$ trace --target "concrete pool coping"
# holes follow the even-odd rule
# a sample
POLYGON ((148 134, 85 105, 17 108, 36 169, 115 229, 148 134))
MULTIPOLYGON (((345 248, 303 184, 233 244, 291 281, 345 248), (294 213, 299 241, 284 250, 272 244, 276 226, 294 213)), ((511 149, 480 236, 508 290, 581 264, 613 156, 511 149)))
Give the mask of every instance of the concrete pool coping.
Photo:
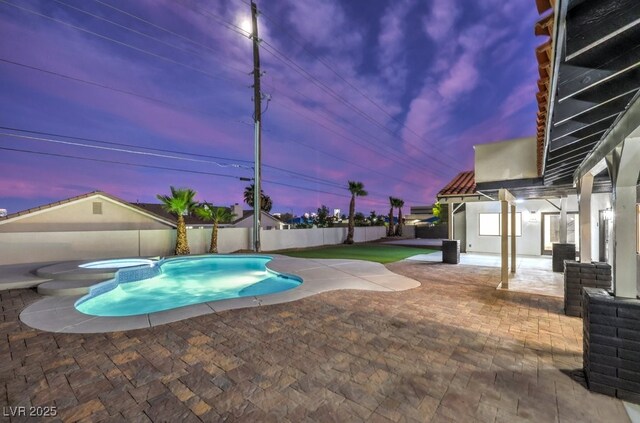
POLYGON ((158 312, 133 316, 111 317, 101 317, 82 314, 73 306, 82 295, 58 297, 46 297, 26 307, 20 314, 20 320, 32 328, 51 332, 74 333, 103 333, 148 328, 199 316, 228 310, 271 305, 294 301, 327 291, 350 289, 395 292, 419 287, 420 283, 413 279, 393 273, 380 263, 357 260, 331 259, 307 259, 265 254, 274 259, 267 264, 268 268, 276 272, 295 275, 302 278, 303 282, 300 286, 290 290, 268 295, 252 296, 201 303, 158 312))

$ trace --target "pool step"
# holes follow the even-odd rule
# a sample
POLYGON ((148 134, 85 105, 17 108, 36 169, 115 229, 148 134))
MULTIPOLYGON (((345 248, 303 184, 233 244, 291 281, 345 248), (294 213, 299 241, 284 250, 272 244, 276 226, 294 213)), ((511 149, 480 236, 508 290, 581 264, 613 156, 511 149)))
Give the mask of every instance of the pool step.
POLYGON ((97 280, 54 280, 42 283, 37 286, 37 292, 42 295, 51 296, 72 296, 88 294, 90 287, 104 281, 103 279, 97 280))

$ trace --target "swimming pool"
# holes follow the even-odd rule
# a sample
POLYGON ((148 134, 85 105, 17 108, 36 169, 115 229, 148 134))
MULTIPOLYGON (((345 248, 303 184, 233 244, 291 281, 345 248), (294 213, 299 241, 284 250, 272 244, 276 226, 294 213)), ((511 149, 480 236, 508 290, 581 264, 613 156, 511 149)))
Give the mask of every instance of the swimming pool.
POLYGON ((300 278, 271 271, 265 265, 273 258, 264 256, 251 256, 222 255, 218 256, 197 256, 185 258, 171 258, 162 260, 149 266, 119 269, 115 278, 92 287, 89 294, 79 299, 75 304, 76 309, 85 314, 97 316, 130 316, 162 311, 189 305, 225 299, 268 294, 292 289, 303 283, 300 278))

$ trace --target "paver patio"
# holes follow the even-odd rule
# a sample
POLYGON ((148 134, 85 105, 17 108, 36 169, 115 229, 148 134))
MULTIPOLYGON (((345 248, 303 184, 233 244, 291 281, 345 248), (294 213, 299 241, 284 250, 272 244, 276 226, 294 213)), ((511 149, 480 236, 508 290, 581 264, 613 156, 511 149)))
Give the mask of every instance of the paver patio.
POLYGON ((29 328, 18 320, 19 311, 40 297, 32 290, 1 291, 0 346, 0 406, 56 405, 62 421, 169 421, 173 422, 212 421, 366 421, 370 422, 411 421, 561 422, 588 421, 629 422, 621 401, 587 391, 581 376, 582 320, 562 315, 562 299, 495 290, 495 268, 405 261, 388 265, 392 271, 420 280, 422 287, 402 292, 332 291, 284 304, 211 314, 153 328, 124 332, 85 335, 46 333, 29 328))

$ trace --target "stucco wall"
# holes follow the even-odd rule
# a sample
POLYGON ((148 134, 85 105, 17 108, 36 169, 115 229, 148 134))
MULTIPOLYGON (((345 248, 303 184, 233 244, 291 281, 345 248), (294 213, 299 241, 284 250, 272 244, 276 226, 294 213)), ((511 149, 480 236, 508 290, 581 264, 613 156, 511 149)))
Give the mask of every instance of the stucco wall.
MULTIPOLYGON (((516 213, 522 213, 522 236, 516 238, 516 248, 518 254, 531 255, 541 255, 542 234, 541 229, 543 212, 557 212, 559 210, 544 200, 528 200, 516 205, 516 213), (536 211, 536 221, 530 221, 531 211, 536 211)), ((466 234, 467 240, 466 244, 468 252, 500 253, 500 236, 479 236, 479 213, 500 213, 500 202, 482 202, 466 203, 466 222, 467 230, 466 234)), ((591 247, 594 261, 598 259, 599 240, 598 231, 598 211, 610 207, 610 194, 593 194, 591 211, 592 239, 591 247)), ((577 196, 573 195, 567 198, 567 212, 578 212, 578 205, 577 196)), ((559 199, 554 199, 553 203, 559 205, 559 199)))
MULTIPOLYGON (((556 212, 558 210, 544 200, 528 200, 520 204, 517 204, 516 213, 522 212, 522 236, 516 238, 516 246, 517 254, 530 255, 541 255, 541 226, 541 212, 556 212), (529 218, 531 211, 536 211, 537 218, 535 222, 531 222, 529 218)), ((479 213, 500 213, 500 202, 494 201, 485 202, 467 203, 466 216, 467 231, 466 235, 467 239, 467 251, 471 252, 500 253, 500 236, 479 236, 479 213)), ((578 211, 576 196, 568 197, 568 211, 578 211)), ((554 203, 559 204, 557 200, 554 203)))
POLYGON ((121 230, 146 229, 163 229, 170 228, 170 226, 104 197, 90 197, 65 204, 46 209, 41 212, 35 212, 23 217, 0 225, 0 232, 42 232, 53 231, 57 232, 78 231, 121 230), (102 214, 93 214, 93 202, 102 204, 102 214))
MULTIPOLYGON (((164 256, 173 255, 176 233, 174 229, 158 230, 92 231, 0 233, 0 265, 35 262, 143 256, 164 256)), ((324 228, 324 229, 266 230, 261 231, 263 252, 289 248, 302 248, 312 246, 339 244, 346 238, 346 228, 324 228)), ((251 241, 251 230, 247 228, 220 228, 219 232, 218 247, 220 254, 250 249, 251 241)), ((206 253, 210 243, 211 228, 188 229, 188 239, 192 255, 206 253)), ((370 241, 382 238, 385 234, 385 227, 362 227, 355 229, 354 239, 358 242, 370 241)))
POLYGON ((528 178, 533 178, 537 177, 537 160, 536 141, 534 137, 510 140, 494 143, 482 144, 474 146, 475 154, 475 183, 528 178), (504 165, 509 162, 509 166, 504 165))

